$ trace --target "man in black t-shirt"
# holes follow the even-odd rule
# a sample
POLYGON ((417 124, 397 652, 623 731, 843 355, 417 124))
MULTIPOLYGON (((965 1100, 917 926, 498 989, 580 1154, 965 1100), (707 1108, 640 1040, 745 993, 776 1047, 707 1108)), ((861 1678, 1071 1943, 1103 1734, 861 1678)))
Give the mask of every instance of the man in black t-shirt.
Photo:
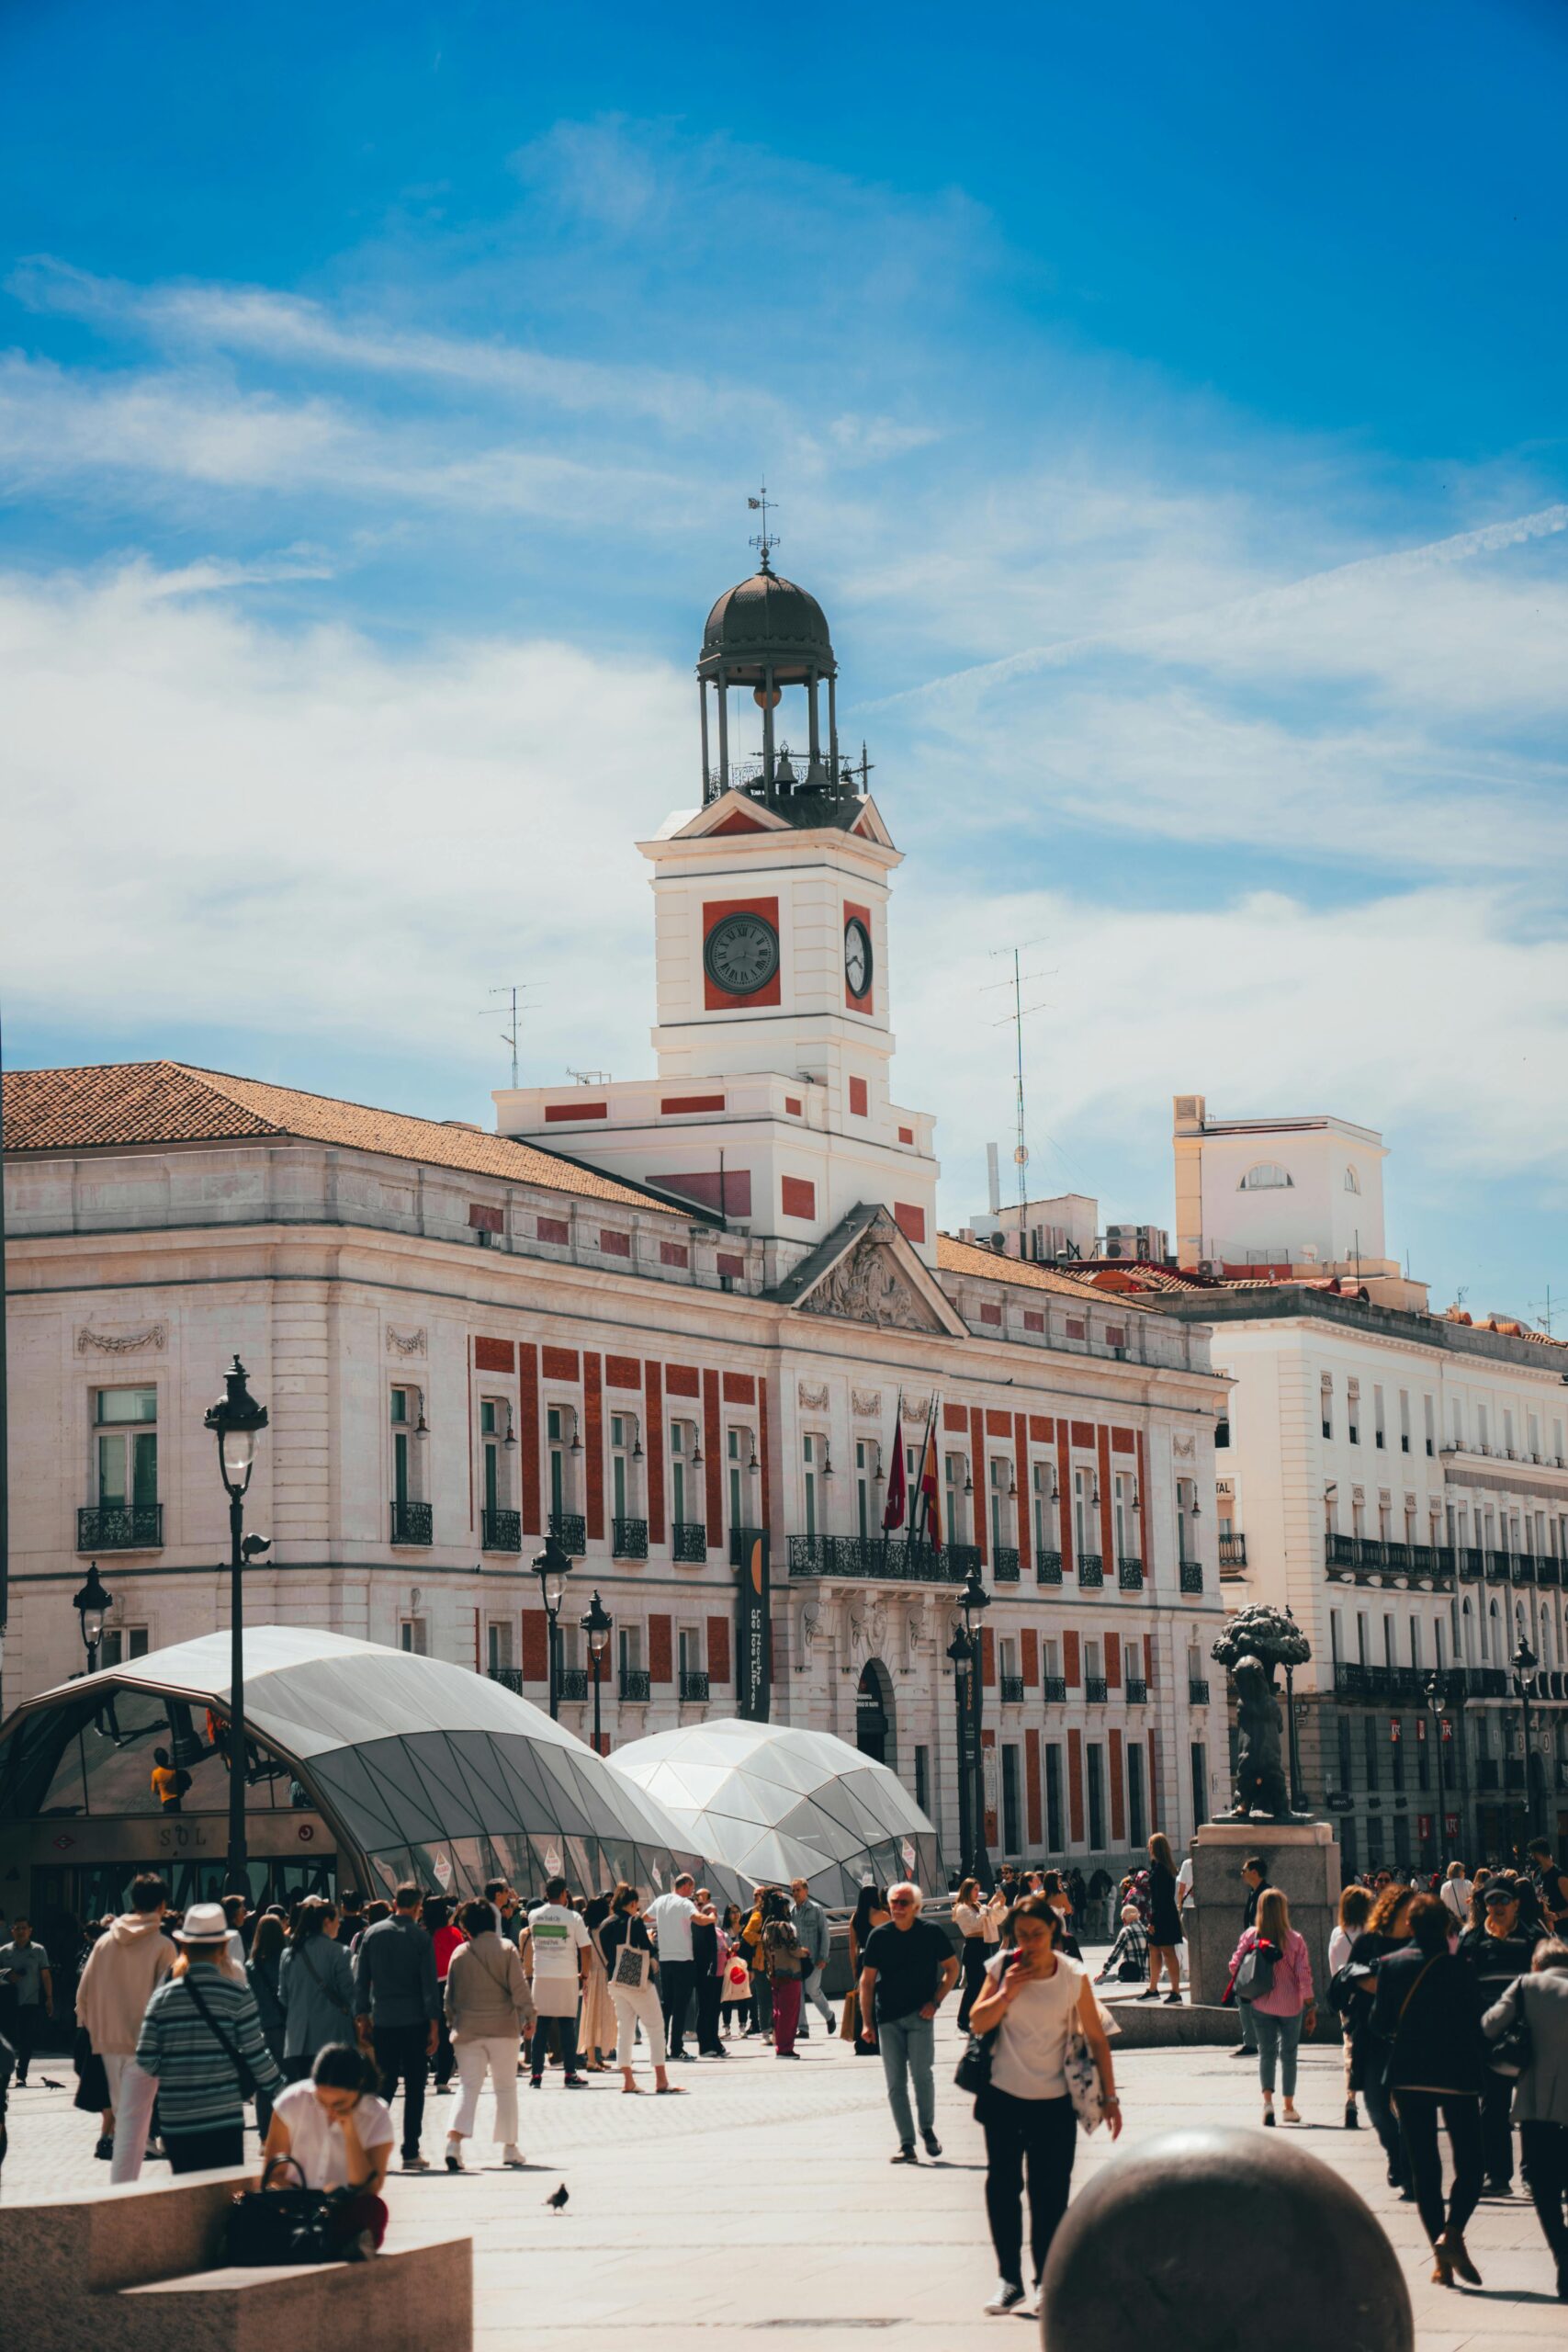
MULTIPOLYGON (((1529 1973, 1538 1933, 1521 1920, 1520 1890, 1517 1882, 1497 1876, 1488 1881, 1483 1896, 1484 1925, 1466 1930, 1459 1939, 1458 1952, 1472 1969, 1477 1981, 1477 2011, 1494 2005, 1517 1978, 1529 1973)), ((1511 2195, 1514 2162, 1511 2123, 1512 2079, 1489 2073, 1481 2101, 1481 2129, 1485 2195, 1511 2195)))
POLYGON ((918 2163, 908 2087, 912 2076, 921 2137, 930 2156, 942 2153, 934 2130, 933 2022, 936 2011, 956 1981, 960 1964, 943 1931, 919 1918, 920 1890, 904 1882, 887 1889, 890 1921, 870 1933, 861 1955, 860 2011, 881 2052, 889 2104, 900 2136, 896 2163, 918 2163))
POLYGON ((1568 1936, 1568 1871, 1555 1860, 1550 1842, 1543 1838, 1532 1841, 1529 1849, 1529 1857, 1545 1923, 1549 1931, 1560 1936, 1568 1936))

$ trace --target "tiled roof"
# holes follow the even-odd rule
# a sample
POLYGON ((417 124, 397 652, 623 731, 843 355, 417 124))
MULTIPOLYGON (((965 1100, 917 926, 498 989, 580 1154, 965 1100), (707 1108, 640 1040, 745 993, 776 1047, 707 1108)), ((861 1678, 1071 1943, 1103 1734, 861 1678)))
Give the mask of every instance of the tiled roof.
POLYGON ((150 1062, 6 1072, 4 1080, 5 1146, 7 1155, 288 1136, 635 1207, 663 1209, 688 1224, 703 1212, 675 1207, 657 1194, 603 1175, 567 1158, 496 1135, 161 1059, 150 1062))
POLYGON ((938 1233, 936 1246, 938 1271, 1051 1292, 1084 1301, 1086 1297, 1114 1298, 1115 1305, 1136 1307, 1140 1312, 1154 1312, 1136 1297, 1122 1292, 1111 1293, 1097 1290, 1092 1283, 1061 1270, 1007 1257, 979 1245, 964 1242, 949 1235, 938 1233))

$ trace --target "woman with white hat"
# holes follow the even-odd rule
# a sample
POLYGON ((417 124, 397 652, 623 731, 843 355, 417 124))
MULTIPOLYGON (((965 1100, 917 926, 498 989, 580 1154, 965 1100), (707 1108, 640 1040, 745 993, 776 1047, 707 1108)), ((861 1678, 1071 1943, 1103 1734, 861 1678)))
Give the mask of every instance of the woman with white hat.
POLYGON ((244 2101, 257 2086, 276 2096, 284 2079, 265 2040, 249 1984, 222 1973, 229 1928, 221 1903, 190 1905, 174 1940, 182 1948, 173 1973, 152 1994, 135 2052, 138 2069, 156 2081, 161 2130, 172 2169, 176 2174, 243 2164, 244 2101))

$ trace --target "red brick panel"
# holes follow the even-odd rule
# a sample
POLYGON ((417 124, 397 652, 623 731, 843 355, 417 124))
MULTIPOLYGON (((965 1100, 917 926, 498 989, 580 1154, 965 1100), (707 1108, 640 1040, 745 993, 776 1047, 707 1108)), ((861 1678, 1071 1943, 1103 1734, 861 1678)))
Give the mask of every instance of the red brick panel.
MULTIPOLYGON (((710 978, 704 962, 705 1009, 709 1011, 778 1006, 781 1002, 781 972, 777 967, 770 980, 749 995, 739 997, 724 989, 710 978)), ((726 918, 741 912, 761 915, 776 933, 779 925, 779 902, 776 897, 705 902, 703 910, 704 947, 714 931, 726 918)))
POLYGON ((1110 1432, 1106 1427, 1098 1430, 1097 1464, 1100 1500, 1100 1548, 1107 1568, 1107 1589, 1119 1589, 1114 1573, 1116 1563, 1112 1493, 1110 1465, 1110 1432))
POLYGON ((1028 1419, 1028 1432, 1031 1442, 1048 1444, 1054 1440, 1055 1425, 1052 1418, 1031 1415, 1028 1419))
POLYGON ((759 1383, 758 1407, 759 1418, 759 1449, 761 1489, 761 1515, 763 1527, 770 1528, 774 1524, 768 1390, 765 1379, 759 1383))
POLYGON ((988 1560, 988 1544, 987 1472, 984 1439, 984 1415, 978 1407, 971 1411, 971 1476, 974 1502, 972 1540, 978 1550, 983 1566, 988 1560))
POLYGON ((961 1404, 948 1403, 943 1405, 942 1424, 944 1432, 962 1434, 967 1430, 967 1419, 965 1409, 961 1404))
POLYGON ((1086 1449, 1091 1448, 1094 1442, 1094 1431, 1093 1425, 1086 1422, 1072 1422, 1071 1427, 1071 1441, 1074 1446, 1086 1449))
POLYGON ((610 1354, 604 1358, 604 1385, 609 1388, 626 1390, 638 1390, 642 1385, 641 1366, 637 1360, 631 1357, 610 1354))
POLYGON ((543 1375, 546 1380, 566 1383, 576 1383, 580 1376, 579 1356, 576 1351, 547 1346, 543 1351, 543 1375))
POLYGON ((687 1245, 662 1239, 660 1244, 660 1261, 661 1265, 681 1270, 688 1269, 690 1264, 690 1251, 687 1245))
POLYGON ((684 1115, 712 1112, 723 1112, 726 1104, 725 1094, 720 1093, 660 1099, 661 1115, 684 1115))
POLYGON ((723 1459, 721 1450, 721 1419, 718 1374, 713 1370, 704 1374, 704 1430, 706 1533, 708 1550, 722 1548, 724 1542, 723 1459))
POLYGON ((536 1232, 537 1239, 544 1243, 555 1246, 564 1246, 570 1242, 570 1220, 541 1216, 536 1219, 536 1232))
POLYGON ((608 1112, 607 1102, 597 1102, 574 1101, 569 1102, 546 1105, 545 1119, 547 1124, 606 1118, 608 1112))
POLYGON ((999 1304, 992 1303, 984 1303, 979 1309, 979 1318, 982 1323, 987 1326, 1000 1327, 1002 1320, 1002 1310, 999 1304))
POLYGON ((1135 1440, 1134 1431, 1121 1429, 1112 1429, 1111 1435, 1111 1445, 1113 1452, 1130 1453, 1135 1452, 1135 1440))
POLYGON ((1113 1842, 1119 1846, 1124 1841, 1125 1834, 1123 1752, 1123 1736, 1120 1729, 1112 1728, 1109 1734, 1110 1765, 1111 1823, 1113 1842))
POLYGON ((1027 1837, 1031 1849, 1038 1853, 1043 1840, 1042 1758, 1041 1736, 1037 1728, 1028 1728, 1025 1734, 1025 1768, 1027 1837))
POLYGON ((1039 1681, 1040 1673, 1039 1634, 1036 1628, 1027 1626, 1021 1633, 1021 1657, 1022 1679, 1027 1689, 1032 1690, 1039 1681))
POLYGON ((1106 1679, 1109 1690, 1120 1690, 1122 1679, 1122 1639, 1116 1633, 1109 1633, 1105 1639, 1106 1679))
POLYGON ((476 1338, 474 1344, 474 1362, 476 1369, 511 1374, 515 1369, 515 1347, 511 1341, 480 1336, 476 1338))
POLYGON ((700 1375, 695 1368, 672 1364, 668 1367, 665 1385, 669 1396, 696 1399, 700 1395, 700 1375))
POLYGON ((897 1225, 907 1239, 916 1246, 924 1245, 927 1238, 926 1214, 922 1205, 896 1202, 893 1205, 893 1215, 897 1225))
POLYGON ((745 1259, 741 1256, 719 1251, 716 1258, 716 1271, 721 1277, 728 1276, 733 1279, 743 1277, 745 1271, 745 1259))
POLYGON ((783 1215, 788 1217, 808 1221, 816 1217, 816 1187, 811 1181, 785 1175, 781 1182, 781 1206, 783 1215))
POLYGON ((666 1539, 663 1385, 661 1365, 650 1360, 646 1366, 647 1431, 645 1448, 649 1544, 660 1546, 666 1539))
POLYGON ((1080 1635, 1077 1630, 1069 1628, 1063 1632, 1064 1679, 1069 1690, 1081 1688, 1080 1635))
POLYGON ((522 1615, 522 1671, 525 1680, 548 1681, 548 1655, 547 1621, 545 1611, 541 1609, 524 1609, 522 1615))
POLYGON ((849 1111, 852 1115, 868 1116, 868 1082, 863 1078, 851 1076, 848 1081, 848 1094, 849 1111))
POLYGON ((981 1627, 982 1640, 982 1683, 987 1688, 994 1687, 997 1681, 996 1660, 996 1645, 994 1632, 990 1625, 981 1627))
POLYGON ((756 1382, 754 1376, 727 1371, 722 1377, 722 1398, 725 1403, 753 1404, 756 1396, 756 1382))
POLYGON ((631 1255, 631 1238, 628 1233, 608 1228, 601 1229, 599 1245, 602 1253, 629 1259, 631 1255))
POLYGON ((1150 1690, 1155 1687, 1153 1641, 1151 1634, 1145 1633, 1143 1637, 1145 1667, 1144 1678, 1150 1690))
POLYGON ((987 1436, 1007 1437, 1012 1435, 1012 1417, 1010 1412, 991 1409, 987 1409, 985 1416, 985 1429, 987 1436))
POLYGON ((1084 1796, 1084 1772, 1081 1733, 1075 1728, 1067 1733, 1068 1784, 1068 1824, 1070 1838, 1075 1842, 1083 1839, 1085 1825, 1084 1796))
POLYGON ((1030 1333, 1043 1334, 1045 1327, 1045 1319, 1043 1312, 1035 1310, 1025 1310, 1022 1318, 1024 1330, 1030 1333))
POLYGON ((584 1459, 586 1534, 590 1543, 603 1543, 605 1533, 604 1491, 604 1441, 603 1389, 601 1360, 597 1353, 585 1353, 583 1360, 585 1443, 584 1459))
POLYGON ((668 1615, 652 1615, 648 1622, 649 1670, 652 1683, 669 1683, 672 1678, 672 1657, 673 1653, 672 1619, 668 1615))
POLYGON ((541 1437, 538 1352, 535 1344, 524 1342, 519 1349, 520 1372, 519 1387, 520 1496, 523 1532, 529 1536, 541 1533, 541 1437))
POLYGON ((724 1616, 710 1616, 707 1621, 707 1668, 711 1683, 719 1684, 728 1683, 731 1677, 729 1620, 724 1616))
POLYGON ((1033 1566, 1032 1543, 1033 1530, 1026 1416, 1021 1414, 1014 1417, 1014 1474, 1018 1498, 1016 1510, 1016 1534, 1022 1575, 1026 1580, 1033 1566))

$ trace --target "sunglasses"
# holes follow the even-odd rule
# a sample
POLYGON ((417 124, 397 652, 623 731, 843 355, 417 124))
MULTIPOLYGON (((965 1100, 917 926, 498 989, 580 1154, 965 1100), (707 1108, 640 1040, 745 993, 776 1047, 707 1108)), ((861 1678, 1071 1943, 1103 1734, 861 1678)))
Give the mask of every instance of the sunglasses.
POLYGON ((891 1897, 890 1907, 897 1908, 914 1907, 910 1897, 891 1897))

